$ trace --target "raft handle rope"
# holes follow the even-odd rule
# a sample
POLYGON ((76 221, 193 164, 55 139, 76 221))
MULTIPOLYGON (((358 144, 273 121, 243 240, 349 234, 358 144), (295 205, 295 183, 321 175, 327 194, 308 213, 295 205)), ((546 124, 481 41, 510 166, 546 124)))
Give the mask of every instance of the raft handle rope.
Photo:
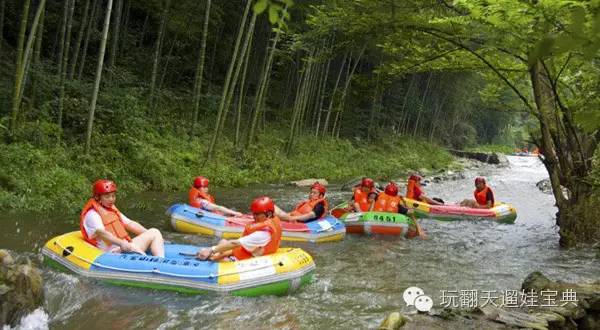
MULTIPOLYGON (((162 272, 156 268, 154 268, 151 270, 137 270, 127 269, 116 267, 104 265, 89 260, 76 254, 76 253, 71 252, 71 256, 81 260, 91 265, 101 268, 113 270, 117 271, 137 273, 150 273, 159 274, 176 277, 187 278, 205 278, 210 279, 225 276, 235 275, 269 268, 275 266, 273 264, 247 270, 222 274, 196 275, 185 275, 167 272, 162 272)), ((59 242, 60 238, 57 238, 53 243, 63 250, 67 249, 59 242)), ((284 263, 281 260, 276 264, 283 267, 284 263)))
MULTIPOLYGON (((239 221, 234 217, 225 217, 218 215, 217 216, 223 217, 225 221, 243 226, 244 226, 248 223, 242 222, 244 221, 239 221)), ((287 228, 283 231, 292 232, 310 232, 310 230, 307 226, 307 228, 287 228)), ((328 222, 330 226, 326 228, 322 228, 316 231, 317 233, 334 230, 337 223, 334 225, 328 222)), ((200 211, 196 213, 186 209, 182 211, 187 212, 193 214, 198 218, 201 218, 205 216, 204 211, 200 210, 200 211)))

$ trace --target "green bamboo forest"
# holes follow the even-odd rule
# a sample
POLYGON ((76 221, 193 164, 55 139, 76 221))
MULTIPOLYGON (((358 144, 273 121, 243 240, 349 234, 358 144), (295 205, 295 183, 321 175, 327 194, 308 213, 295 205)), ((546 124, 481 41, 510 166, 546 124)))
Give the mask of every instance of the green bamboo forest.
POLYGON ((452 162, 445 148, 509 151, 524 145, 538 146, 543 153, 556 200, 563 237, 569 240, 590 239, 599 217, 593 206, 597 201, 598 171, 594 164, 600 118, 598 114, 598 6, 597 2, 545 1, 518 2, 510 1, 168 1, 113 0, 21 1, 0 0, 0 116, 1 147, 0 209, 46 210, 59 207, 76 207, 90 182, 105 175, 121 182, 126 191, 182 189, 196 172, 208 173, 217 185, 237 186, 317 176, 340 180, 370 173, 382 179, 400 171, 443 168, 452 162), (568 199, 561 192, 561 186, 569 190, 568 199))

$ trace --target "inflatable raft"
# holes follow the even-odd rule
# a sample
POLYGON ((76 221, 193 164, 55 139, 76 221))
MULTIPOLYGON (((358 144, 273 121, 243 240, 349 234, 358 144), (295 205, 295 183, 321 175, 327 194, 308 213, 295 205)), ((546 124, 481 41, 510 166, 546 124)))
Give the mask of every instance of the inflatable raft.
MULTIPOLYGON (((174 229, 179 232, 201 234, 215 236, 228 239, 240 237, 246 224, 253 221, 250 216, 242 217, 228 217, 196 208, 190 206, 186 204, 175 204, 168 209, 166 213, 171 217, 171 223, 174 229)), ((321 219, 305 223, 293 223, 282 221, 282 240, 288 241, 311 242, 319 243, 343 240, 346 230, 343 223, 330 215, 321 219)))
POLYGON ((348 212, 340 216, 340 220, 344 222, 348 233, 386 234, 391 235, 406 235, 408 231, 409 226, 412 222, 412 220, 406 216, 398 213, 378 212, 362 212, 352 213, 348 212))
POLYGON ((414 209, 417 217, 447 221, 460 220, 468 220, 487 219, 494 220, 501 223, 514 223, 517 216, 516 209, 509 204, 503 203, 497 203, 493 208, 487 209, 480 209, 458 206, 460 205, 432 205, 422 202, 405 198, 407 206, 414 209))
POLYGON ((212 292, 225 293, 242 296, 281 295, 294 291, 302 285, 310 282, 315 265, 310 255, 298 248, 281 248, 274 254, 236 262, 228 261, 221 262, 199 261, 193 257, 200 247, 188 245, 165 244, 165 258, 132 254, 123 254, 107 253, 91 245, 83 240, 81 233, 77 231, 61 235, 48 241, 42 250, 45 262, 51 266, 83 276, 100 280, 114 284, 199 294, 212 292))

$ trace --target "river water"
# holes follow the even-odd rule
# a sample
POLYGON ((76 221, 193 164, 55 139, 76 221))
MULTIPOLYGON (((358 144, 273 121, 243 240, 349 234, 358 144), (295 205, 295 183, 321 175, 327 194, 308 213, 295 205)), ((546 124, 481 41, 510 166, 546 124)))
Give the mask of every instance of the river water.
MULTIPOLYGON (((551 278, 572 281, 596 280, 600 272, 599 257, 590 249, 559 249, 553 197, 538 190, 534 183, 548 177, 544 167, 535 157, 509 157, 510 165, 506 167, 485 166, 465 171, 466 179, 430 184, 425 189, 429 196, 440 196, 449 202, 471 197, 473 188, 472 178, 477 175, 486 176, 498 200, 512 203, 518 211, 516 223, 511 225, 482 221, 442 222, 424 219, 420 222, 429 235, 429 240, 404 240, 396 237, 348 235, 343 241, 329 244, 282 243, 286 246, 298 246, 311 253, 317 266, 314 282, 290 296, 247 298, 224 296, 191 296, 169 292, 111 286, 42 266, 46 295, 43 317, 32 317, 25 326, 67 329, 118 329, 135 328, 154 329, 211 328, 286 329, 375 328, 388 312, 409 310, 402 298, 403 291, 410 286, 418 286, 434 299, 434 308, 440 308, 442 293, 452 290, 474 290, 500 293, 504 290, 519 290, 524 276, 538 269, 551 278)), ((79 228, 76 216, 20 214, 0 219, 6 225, 0 235, 1 246, 38 260, 43 243, 52 236, 79 228)), ((170 204, 186 200, 186 192, 175 194, 145 194, 128 198, 117 203, 128 216, 146 225, 160 228, 167 240, 200 245, 215 244, 215 239, 172 232, 164 212, 170 204)), ((305 196, 305 191, 287 185, 214 190, 219 203, 245 211, 249 201, 258 195, 266 194, 275 198, 278 205, 288 209, 305 196)), ((347 198, 350 194, 331 186, 328 196, 333 205, 347 198)))

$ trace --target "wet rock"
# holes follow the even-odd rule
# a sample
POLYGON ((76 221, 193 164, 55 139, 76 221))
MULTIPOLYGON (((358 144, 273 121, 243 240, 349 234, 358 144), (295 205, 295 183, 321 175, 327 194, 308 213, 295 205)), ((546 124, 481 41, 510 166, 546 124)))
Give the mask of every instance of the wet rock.
POLYGON ((565 297, 563 293, 576 292, 576 303, 572 301, 550 307, 505 308, 490 304, 478 307, 471 310, 445 308, 439 312, 434 310, 428 314, 421 313, 408 316, 397 313, 393 313, 381 324, 380 329, 397 329, 397 327, 389 327, 396 324, 403 329, 515 329, 519 328, 538 329, 600 329, 600 282, 580 284, 553 281, 549 279, 540 272, 533 272, 527 276, 522 285, 522 289, 528 292, 532 290, 539 293, 552 291, 557 293, 557 297, 565 297))
POLYGON ((27 259, 20 263, 16 263, 8 251, 0 249, 0 325, 9 324, 7 325, 16 326, 20 319, 43 304, 43 291, 42 280, 39 270, 27 259))
POLYGON ((290 182, 289 184, 298 187, 309 187, 316 182, 318 182, 323 185, 327 186, 328 185, 328 181, 326 179, 320 178, 322 179, 318 179, 308 178, 310 179, 306 179, 295 181, 290 182))
POLYGON ((497 165, 501 164, 500 157, 495 153, 472 152, 460 150, 449 149, 448 151, 452 154, 456 156, 461 157, 478 160, 478 161, 490 164, 494 164, 497 165))
POLYGON ((407 320, 406 317, 398 312, 393 312, 383 321, 379 327, 379 330, 396 330, 400 328, 405 325, 407 320))
POLYGON ((544 179, 536 183, 536 187, 541 191, 544 193, 548 194, 552 194, 552 188, 549 179, 544 179))

